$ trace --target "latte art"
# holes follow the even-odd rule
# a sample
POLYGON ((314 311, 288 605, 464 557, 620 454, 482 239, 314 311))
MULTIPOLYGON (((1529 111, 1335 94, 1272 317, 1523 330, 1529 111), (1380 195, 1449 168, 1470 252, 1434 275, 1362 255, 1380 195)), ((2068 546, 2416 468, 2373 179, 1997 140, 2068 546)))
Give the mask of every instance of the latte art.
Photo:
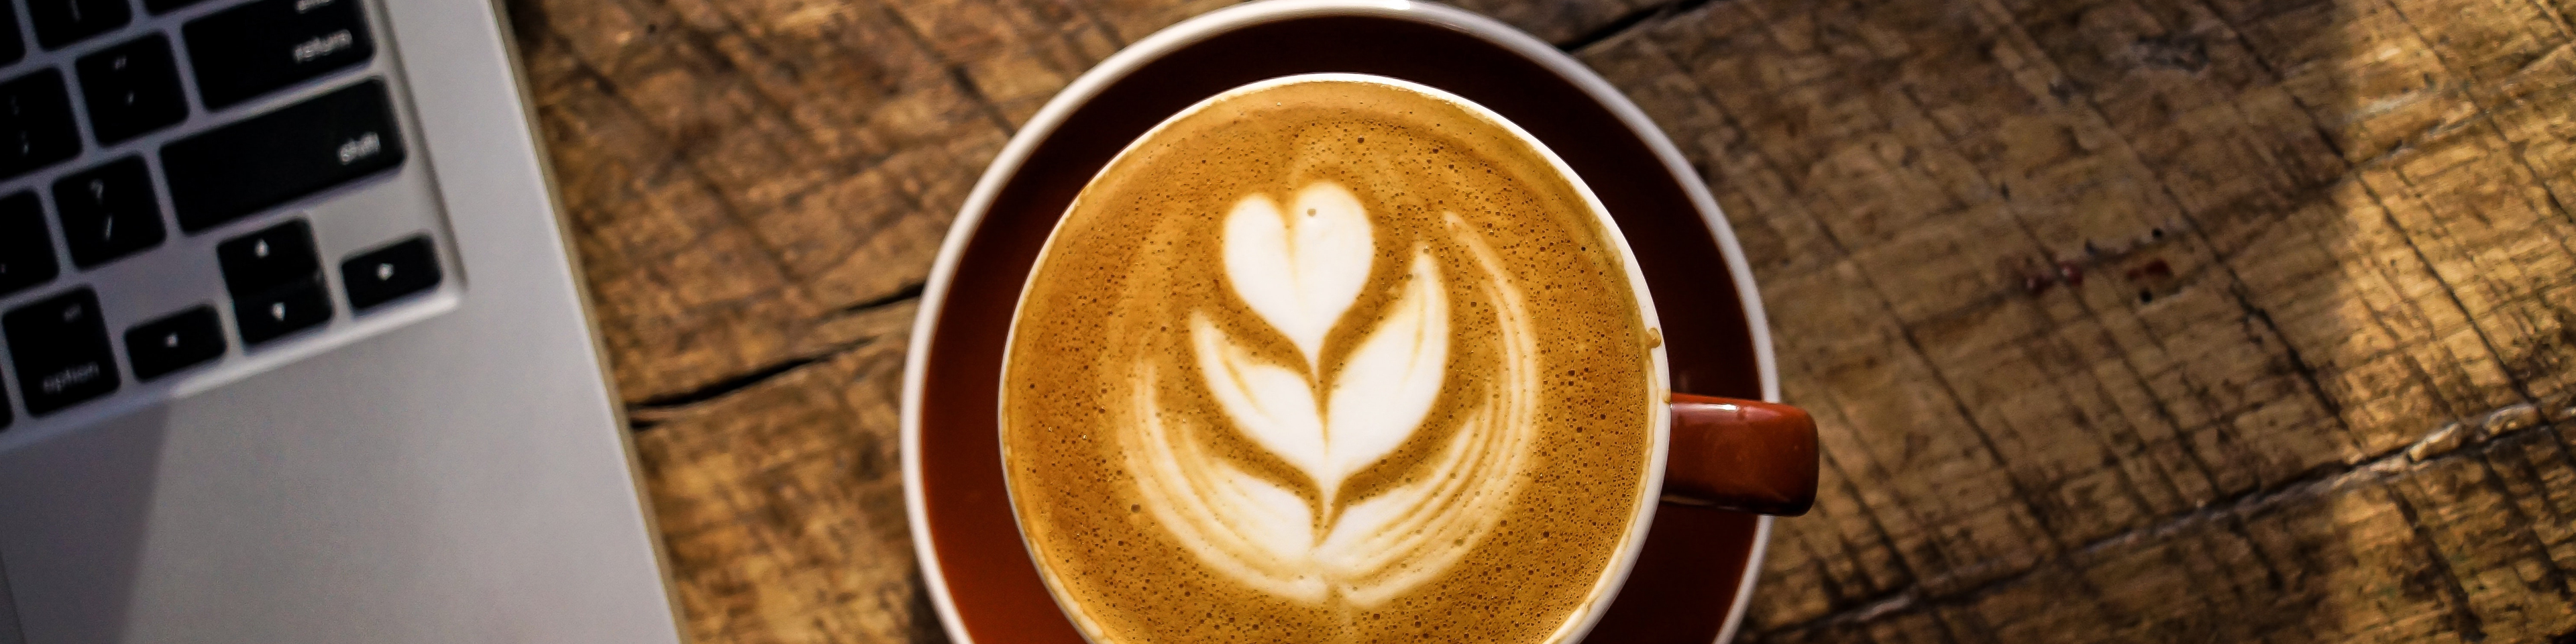
POLYGON ((1290 339, 1307 359, 1303 366, 1266 363, 1200 314, 1191 316, 1190 331, 1203 384, 1235 428, 1306 476, 1289 486, 1251 474, 1195 447, 1187 419, 1167 421, 1153 394, 1159 373, 1150 361, 1139 362, 1129 458, 1146 506, 1199 559, 1251 586, 1297 601, 1320 602, 1336 592, 1358 607, 1371 608, 1445 570, 1494 527, 1518 488, 1535 426, 1535 357, 1522 300, 1487 247, 1452 214, 1445 216, 1460 243, 1476 250, 1479 288, 1495 303, 1503 370, 1492 382, 1492 393, 1409 483, 1343 504, 1341 485, 1350 474, 1378 462, 1420 430, 1447 376, 1451 314, 1442 275, 1426 252, 1415 251, 1391 311, 1366 334, 1329 382, 1318 360, 1325 334, 1352 308, 1374 254, 1367 216, 1349 191, 1329 181, 1302 188, 1287 214, 1265 196, 1246 197, 1228 214, 1222 240, 1225 274, 1235 293, 1264 321, 1290 339), (1296 482, 1312 486, 1312 496, 1289 491, 1296 482))
POLYGON ((1003 457, 1014 512, 1034 562, 1066 614, 1095 642, 1556 642, 1595 602, 1641 519, 1665 385, 1632 278, 1589 197, 1556 161, 1497 118, 1433 90, 1375 77, 1320 75, 1261 82, 1191 107, 1127 147, 1075 199, 1031 270, 1004 358, 1001 409, 1003 457))

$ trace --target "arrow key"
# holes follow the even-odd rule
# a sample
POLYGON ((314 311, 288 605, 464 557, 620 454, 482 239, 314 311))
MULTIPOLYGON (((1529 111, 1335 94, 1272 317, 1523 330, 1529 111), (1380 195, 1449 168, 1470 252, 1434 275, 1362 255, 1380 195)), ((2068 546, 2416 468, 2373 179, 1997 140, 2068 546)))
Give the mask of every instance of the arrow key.
POLYGON ((405 296, 429 290, 440 283, 442 275, 433 247, 427 236, 419 236, 378 249, 354 256, 341 263, 342 281, 353 308, 362 311, 405 296))
POLYGON ((235 318, 244 342, 251 345, 262 344, 292 333, 321 325, 331 319, 334 313, 322 280, 317 276, 303 282, 274 288, 252 295, 236 295, 234 302, 235 318))
POLYGON ((126 347, 134 373, 140 379, 149 381, 179 370, 219 358, 225 353, 227 346, 216 311, 210 307, 201 305, 160 319, 135 326, 125 333, 126 347))

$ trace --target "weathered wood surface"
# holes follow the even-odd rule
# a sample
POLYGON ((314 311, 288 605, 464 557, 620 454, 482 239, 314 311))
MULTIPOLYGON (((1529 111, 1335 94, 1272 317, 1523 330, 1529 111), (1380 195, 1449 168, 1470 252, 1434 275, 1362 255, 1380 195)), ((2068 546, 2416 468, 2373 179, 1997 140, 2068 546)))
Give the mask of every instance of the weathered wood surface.
MULTIPOLYGON (((1745 635, 1751 642, 2438 641, 2563 642, 2576 638, 2576 421, 2576 214, 2576 3, 2569 0, 1496 0, 1471 4, 1572 50, 1639 101, 1709 180, 1745 243, 1770 306, 1789 398, 1824 421, 1826 492, 1811 516, 1782 522, 1745 635)), ((540 117, 697 642, 936 641, 903 523, 894 410, 904 337, 932 252, 972 180, 1012 131, 1061 85, 1126 42, 1221 3, 1093 0, 512 0, 540 117)))

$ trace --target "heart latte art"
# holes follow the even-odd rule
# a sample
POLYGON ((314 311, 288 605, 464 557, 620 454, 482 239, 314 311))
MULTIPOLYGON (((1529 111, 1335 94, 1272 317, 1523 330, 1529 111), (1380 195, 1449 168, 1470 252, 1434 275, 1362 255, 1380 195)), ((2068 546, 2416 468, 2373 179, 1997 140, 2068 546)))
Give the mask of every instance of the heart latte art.
POLYGON ((1222 244, 1226 281, 1251 310, 1300 349, 1305 364, 1268 363, 1201 314, 1190 316, 1189 332, 1200 378, 1232 427, 1305 476, 1284 486, 1213 457, 1175 429, 1155 400, 1156 367, 1140 360, 1135 378, 1137 422, 1125 426, 1129 465, 1148 508, 1194 555, 1237 580, 1288 598, 1317 603, 1336 593, 1361 608, 1372 608, 1444 571, 1495 526, 1514 494, 1535 428, 1536 368, 1527 312, 1517 289, 1499 279, 1498 262, 1473 234, 1459 229, 1457 241, 1474 250, 1501 337, 1492 398, 1479 405, 1409 481, 1366 498, 1344 499, 1340 489, 1350 474, 1377 463, 1420 430, 1447 379, 1451 309, 1437 263, 1420 250, 1412 254, 1388 312, 1358 339, 1329 383, 1318 379, 1324 334, 1347 313, 1364 286, 1373 252, 1370 225, 1362 207, 1347 189, 1326 180, 1304 187, 1286 213, 1264 195, 1245 198, 1226 216, 1222 244))
POLYGON ((1373 77, 1319 76, 1264 82, 1206 101, 1157 127, 1119 156, 1078 197, 1042 252, 1016 315, 1003 378, 1003 445, 1015 510, 1037 564, 1069 615, 1098 642, 1552 641, 1604 584, 1642 502, 1661 385, 1644 314, 1589 199, 1552 159, 1494 117, 1443 93, 1373 77))

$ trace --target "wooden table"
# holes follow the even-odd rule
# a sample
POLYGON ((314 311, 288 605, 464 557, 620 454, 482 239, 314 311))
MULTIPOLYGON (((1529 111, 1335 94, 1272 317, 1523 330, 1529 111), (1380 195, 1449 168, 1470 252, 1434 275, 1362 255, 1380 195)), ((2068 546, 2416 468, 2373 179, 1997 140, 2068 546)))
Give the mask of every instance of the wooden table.
MULTIPOLYGON (((1769 304, 1789 401, 1816 410, 1824 427, 1825 491, 1814 514, 1781 522, 1744 637, 1752 641, 2032 642, 2037 641, 2576 641, 2576 457, 2570 454, 2576 351, 2576 2, 2561 0, 1485 0, 1469 3, 1571 50, 1642 104, 1708 179, 1745 244, 1769 304)), ((509 8, 693 637, 711 643, 940 640, 913 562, 902 510, 895 410, 906 331, 933 251, 972 181, 1013 130, 1063 84, 1125 43, 1219 4, 1100 0, 515 0, 509 8)))

